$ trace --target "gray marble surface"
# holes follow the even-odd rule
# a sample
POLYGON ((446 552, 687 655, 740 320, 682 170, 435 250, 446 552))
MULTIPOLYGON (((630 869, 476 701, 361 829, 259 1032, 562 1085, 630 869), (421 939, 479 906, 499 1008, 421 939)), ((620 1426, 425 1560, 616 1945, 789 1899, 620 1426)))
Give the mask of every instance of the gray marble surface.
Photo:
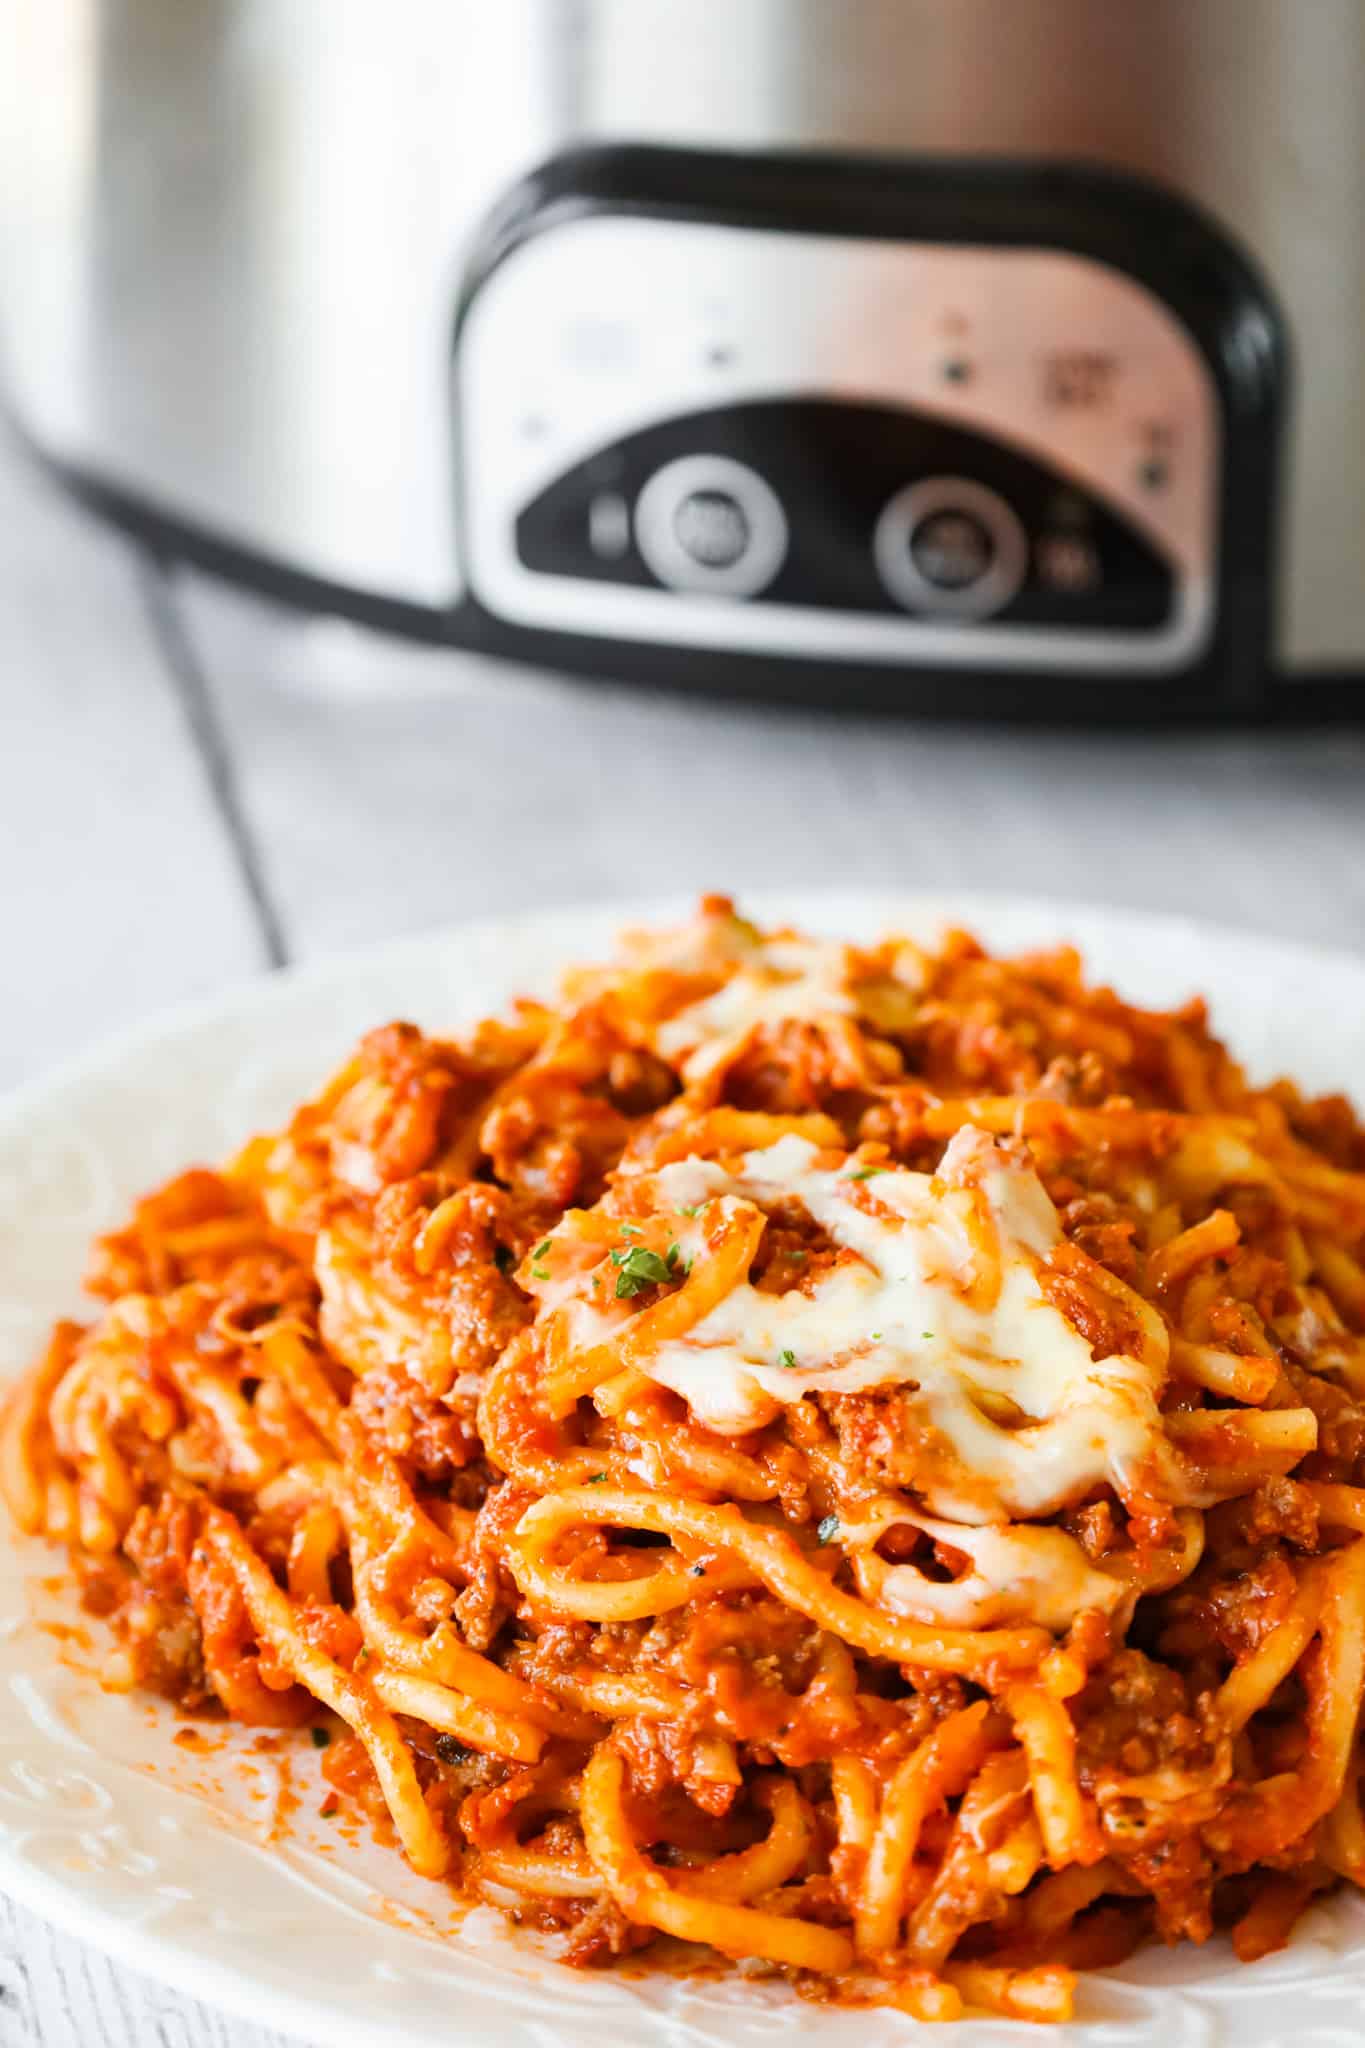
MULTIPOLYGON (((660 891, 800 882, 1011 890, 1189 913, 1365 950, 1365 733, 1169 736, 1018 733, 807 716, 600 689, 393 643, 334 621, 302 620, 195 576, 167 571, 72 508, 3 449, 0 468, 0 1085, 17 1084, 169 1004, 287 961, 475 914, 660 891)), ((265 2048, 270 2038, 147 1983, 0 1898, 0 2047, 265 2048)))

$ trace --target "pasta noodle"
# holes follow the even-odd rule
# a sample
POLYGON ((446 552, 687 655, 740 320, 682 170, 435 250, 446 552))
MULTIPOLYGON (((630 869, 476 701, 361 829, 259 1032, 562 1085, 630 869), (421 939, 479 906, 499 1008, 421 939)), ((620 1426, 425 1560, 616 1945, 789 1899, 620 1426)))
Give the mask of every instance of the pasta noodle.
POLYGON ((1160 1014, 1088 985, 1070 951, 995 960, 965 934, 861 948, 756 928, 716 897, 682 930, 628 934, 618 961, 572 974, 557 1009, 530 1003, 455 1040, 386 1025, 278 1132, 253 1139, 225 1169, 181 1174, 96 1245, 88 1284, 105 1305, 88 1327, 65 1322, 4 1411, 0 1481, 18 1531, 66 1543, 88 1607, 112 1624, 111 1682, 160 1690, 184 1712, 313 1732, 334 1802, 380 1819, 420 1875, 506 1909, 580 1966, 655 1945, 660 1965, 698 1948, 788 1976, 799 1992, 951 2021, 974 2009, 1043 2022, 1070 2016, 1078 1977, 1154 1939, 1201 1941, 1223 1929, 1244 1962, 1282 1945, 1315 1895, 1365 1878, 1359 1713, 1365 1684, 1365 1135, 1344 1100, 1250 1086, 1195 1004, 1160 1014))

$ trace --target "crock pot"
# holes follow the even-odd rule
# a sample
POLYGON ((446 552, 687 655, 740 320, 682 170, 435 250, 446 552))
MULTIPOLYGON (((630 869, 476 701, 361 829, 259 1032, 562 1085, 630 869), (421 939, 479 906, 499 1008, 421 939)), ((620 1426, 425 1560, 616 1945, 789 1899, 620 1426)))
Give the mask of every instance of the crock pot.
POLYGON ((1351 0, 482 0, 10 0, 4 65, 2 371, 9 411, 33 449, 102 508, 174 551, 303 603, 422 636, 589 672, 846 704, 1155 716, 1239 712, 1365 687, 1365 6, 1351 0))

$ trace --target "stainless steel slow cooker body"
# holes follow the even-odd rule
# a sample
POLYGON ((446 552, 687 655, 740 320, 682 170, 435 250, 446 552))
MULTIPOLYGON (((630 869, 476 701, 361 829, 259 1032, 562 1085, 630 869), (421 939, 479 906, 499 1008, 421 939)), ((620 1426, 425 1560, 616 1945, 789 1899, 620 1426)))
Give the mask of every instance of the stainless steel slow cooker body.
POLYGON ((204 558, 291 595, 444 637, 647 677, 920 701, 1053 705, 1241 703, 1312 677, 1365 675, 1365 416, 1359 370, 1365 299, 1365 6, 1352 0, 539 0, 11 0, 0 81, 0 330, 6 403, 33 446, 111 510, 204 558))

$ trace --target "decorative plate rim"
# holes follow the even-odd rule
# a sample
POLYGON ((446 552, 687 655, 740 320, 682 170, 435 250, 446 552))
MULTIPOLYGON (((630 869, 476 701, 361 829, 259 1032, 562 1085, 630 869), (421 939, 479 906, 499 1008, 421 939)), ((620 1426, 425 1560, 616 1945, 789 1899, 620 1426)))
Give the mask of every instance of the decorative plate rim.
MULTIPOLYGON (((916 2023, 889 2012, 819 2012, 747 1985, 738 1999, 704 1986, 652 1987, 603 1976, 574 1977, 550 1964, 548 1992, 532 1989, 544 1967, 494 1946, 421 1949, 433 1961, 411 1973, 412 1997, 396 2020, 405 1969, 384 1961, 368 2001, 343 2005, 343 1984, 325 1979, 318 1991, 282 1981, 266 1940, 255 1975, 213 1922, 220 1903, 211 1882, 182 1909, 129 1918, 129 1900, 157 1892, 157 1846, 134 1846, 105 1887, 71 1866, 71 1841, 90 1842, 93 1830, 59 1811, 62 1773, 105 1798, 115 1817, 105 1831, 127 1827, 126 1763, 110 1764, 124 1800, 98 1778, 103 1756, 88 1745, 77 1771, 55 1735, 45 1738, 60 1762, 43 1780, 42 1715, 28 1702, 14 1588, 35 1575, 37 1546, 6 1544, 0 1587, 0 1888, 127 1965, 253 2023, 350 2048, 487 2041, 508 2048, 600 2043, 602 2025, 622 2024, 647 2048, 706 2048, 767 2043, 799 2013, 813 2048, 887 2041, 891 2027, 908 2036, 916 2023), (444 2016, 423 1982, 434 1974, 460 1986, 464 2009, 444 2016)), ((111 1096, 179 1051, 182 1061, 226 1068, 234 1029, 277 1022, 300 1042, 347 992, 392 982, 398 1009, 424 984, 432 995, 464 965, 479 994, 456 1011, 481 1011, 562 964, 605 946, 620 926, 686 916, 691 896, 569 904, 509 917, 488 917, 367 946, 247 980, 165 1010, 0 1096, 0 1198, 14 1151, 21 1162, 10 1200, 34 1226, 69 1244, 78 1225, 22 1204, 23 1145, 41 1157, 69 1107, 98 1089, 111 1096)), ((1334 990, 1336 1022, 1326 1033, 1328 1068, 1365 1096, 1365 958, 1231 924, 1002 892, 763 888, 742 894, 742 907, 763 919, 790 919, 833 932, 981 926, 999 945, 1075 941, 1133 961, 1131 976, 1101 967, 1141 999, 1166 1000, 1173 981, 1214 982, 1214 1022, 1241 1051, 1230 985, 1234 961, 1295 992, 1291 1007, 1300 1022, 1315 987, 1334 990), (1155 962, 1167 986, 1158 994, 1141 984, 1155 962)), ((1209 1970, 1183 1954, 1103 1977, 1099 2012, 1061 2031, 1068 2043, 1204 2048, 1221 2039, 1269 2043, 1292 2024, 1301 2048, 1346 2048, 1365 1989, 1365 1905, 1351 1897, 1314 1914, 1302 1940, 1262 1965, 1209 1970)), ((156 1173, 136 1167, 144 1131, 121 1133, 100 1198, 121 1201, 156 1173)), ((171 1841, 189 1795, 156 1780, 146 1782, 138 1813, 171 1841)), ((18 1272, 0 1283, 0 1323, 11 1305, 62 1312, 18 1272)), ((973 2048, 1038 2037, 1021 2023, 971 2020, 973 2048)), ((375 1954, 408 1956, 418 1936, 376 1918, 375 1954)), ((184 1822, 198 1840, 232 1841, 206 1811, 184 1822)), ((298 1875, 272 1857, 282 1874, 272 1893, 298 1875)), ((237 1072, 219 1073, 229 1100, 237 1072)))

